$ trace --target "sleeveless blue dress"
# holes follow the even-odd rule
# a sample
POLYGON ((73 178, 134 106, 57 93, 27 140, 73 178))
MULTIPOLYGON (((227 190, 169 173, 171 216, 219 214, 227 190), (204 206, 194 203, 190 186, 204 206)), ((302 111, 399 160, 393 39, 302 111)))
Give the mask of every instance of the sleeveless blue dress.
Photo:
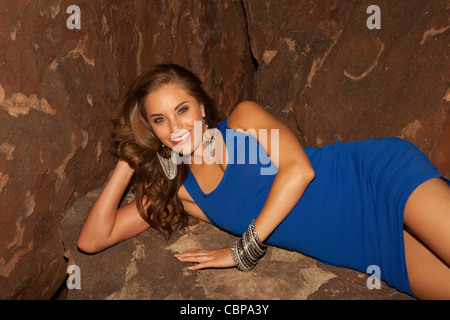
MULTIPOLYGON (((381 279, 398 290, 413 296, 409 283, 405 259, 403 232, 403 215, 406 202, 411 193, 423 182, 436 177, 444 178, 422 152, 411 143, 397 138, 389 137, 344 143, 339 142, 319 148, 305 147, 305 151, 315 171, 315 177, 295 207, 267 239, 268 244, 307 255, 327 264, 368 272, 368 266, 379 266, 381 279)), ((262 147, 251 135, 230 129, 225 117, 217 127, 224 139, 228 154, 228 162, 222 179, 216 189, 207 194, 203 193, 190 169, 184 185, 189 194, 211 222, 219 228, 235 235, 243 235, 252 219, 257 217, 266 200, 277 171, 262 147)))

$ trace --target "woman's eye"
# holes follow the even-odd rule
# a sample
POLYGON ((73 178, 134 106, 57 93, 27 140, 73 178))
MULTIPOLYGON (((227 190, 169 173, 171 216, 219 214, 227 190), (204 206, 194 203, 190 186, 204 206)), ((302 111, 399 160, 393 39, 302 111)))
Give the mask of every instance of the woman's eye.
POLYGON ((183 113, 189 109, 186 105, 185 107, 180 108, 179 113, 183 113))
MULTIPOLYGON (((153 123, 158 124, 165 120, 164 119, 163 117, 158 117, 153 119, 153 123)), ((185 107, 181 107, 178 111, 179 114, 181 114, 187 111, 190 108, 187 106, 183 106, 185 107)))

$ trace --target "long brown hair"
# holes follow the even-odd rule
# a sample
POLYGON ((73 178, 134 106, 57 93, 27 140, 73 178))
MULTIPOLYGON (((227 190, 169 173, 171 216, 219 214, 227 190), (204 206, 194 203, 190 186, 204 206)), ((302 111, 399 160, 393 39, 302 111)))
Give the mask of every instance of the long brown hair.
POLYGON ((162 146, 161 142, 152 129, 147 117, 145 107, 145 102, 148 95, 165 85, 174 83, 180 85, 193 97, 200 103, 204 104, 206 122, 211 129, 219 123, 220 119, 215 103, 203 89, 201 80, 191 72, 175 64, 158 64, 140 75, 132 84, 123 99, 119 115, 113 122, 113 130, 115 134, 115 139, 118 143, 117 151, 119 158, 127 162, 135 171, 136 204, 140 215, 153 227, 162 232, 166 231, 169 238, 173 231, 174 226, 180 227, 186 225, 188 217, 178 196, 178 191, 186 179, 188 172, 188 166, 184 163, 179 164, 176 177, 171 181, 167 178, 157 157, 157 152, 164 157, 171 157, 171 149, 162 146))

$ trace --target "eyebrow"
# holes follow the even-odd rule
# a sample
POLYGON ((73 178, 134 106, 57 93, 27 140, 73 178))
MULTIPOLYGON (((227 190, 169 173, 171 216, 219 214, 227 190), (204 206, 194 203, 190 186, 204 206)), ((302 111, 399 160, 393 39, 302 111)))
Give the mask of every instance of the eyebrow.
MULTIPOLYGON (((174 111, 178 111, 176 110, 181 107, 184 103, 189 102, 187 101, 188 100, 184 101, 178 104, 174 109, 174 111)), ((149 118, 153 117, 158 116, 165 116, 162 114, 153 114, 149 116, 151 117, 149 118)))

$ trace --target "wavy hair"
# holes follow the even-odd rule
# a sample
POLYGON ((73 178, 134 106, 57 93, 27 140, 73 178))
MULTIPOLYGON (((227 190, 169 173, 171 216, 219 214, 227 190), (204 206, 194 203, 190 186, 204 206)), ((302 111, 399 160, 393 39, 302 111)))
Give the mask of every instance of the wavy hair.
POLYGON ((184 182, 188 174, 188 166, 183 163, 179 164, 176 177, 172 180, 167 178, 157 156, 157 152, 164 157, 171 157, 171 149, 162 146, 161 142, 152 129, 147 117, 145 107, 146 98, 151 93, 168 84, 179 84, 193 97, 200 103, 204 104, 206 122, 211 129, 220 122, 218 111, 214 102, 202 87, 202 82, 196 75, 182 67, 174 64, 158 64, 141 74, 132 84, 122 100, 120 113, 117 118, 113 120, 113 131, 115 140, 118 144, 117 151, 119 158, 125 161, 135 170, 134 177, 134 186, 136 190, 136 202, 139 213, 144 220, 162 233, 167 232, 169 239, 175 227, 182 227, 187 224, 188 218, 181 201, 178 196, 178 191, 184 182))

